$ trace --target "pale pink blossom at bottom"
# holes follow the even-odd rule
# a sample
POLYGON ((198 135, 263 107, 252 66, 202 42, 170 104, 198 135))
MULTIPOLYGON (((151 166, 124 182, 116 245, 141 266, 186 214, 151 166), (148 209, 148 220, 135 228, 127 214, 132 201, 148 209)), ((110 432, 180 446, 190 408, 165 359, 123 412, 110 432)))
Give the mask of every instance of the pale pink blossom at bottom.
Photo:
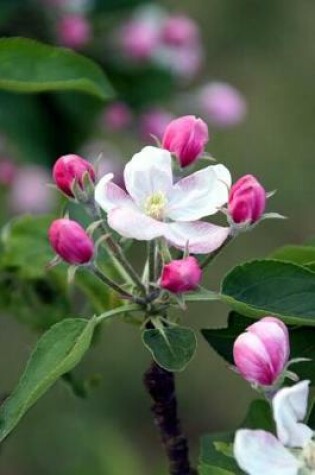
POLYGON ((197 100, 200 111, 211 124, 218 127, 227 127, 236 125, 243 121, 247 112, 247 105, 245 99, 239 91, 229 84, 221 82, 215 82, 205 85, 198 94, 197 100))
POLYGON ((8 186, 11 185, 15 177, 17 168, 13 161, 7 158, 0 158, 0 185, 8 186))
POLYGON ((56 204, 56 193, 48 185, 51 181, 50 175, 44 167, 32 165, 24 166, 19 168, 13 181, 8 198, 9 200, 9 206, 13 213, 45 213, 53 210, 56 204))
POLYGON ((162 140, 165 130, 168 125, 174 118, 173 114, 163 109, 154 109, 148 110, 140 116, 140 133, 143 140, 146 141, 150 139, 152 140, 152 136, 157 138, 158 140, 162 140))
POLYGON ((124 171, 124 179, 127 192, 117 186, 112 182, 113 174, 106 174, 95 187, 95 200, 103 210, 108 213, 108 225, 124 237, 142 240, 151 240, 155 238, 164 236, 171 244, 180 249, 188 248, 189 252, 203 254, 211 252, 221 246, 228 236, 231 229, 200 221, 200 218, 215 214, 228 199, 228 189, 231 183, 231 177, 229 171, 222 165, 216 165, 207 167, 174 183, 173 179, 171 154, 166 150, 150 146, 144 148, 131 159, 127 164, 124 171))
POLYGON ((59 21, 57 28, 57 33, 59 42, 63 45, 70 48, 77 49, 81 48, 87 44, 90 41, 92 33, 90 24, 86 17, 82 15, 73 13, 74 14, 68 14, 62 17, 59 21))
POLYGON ((312 429, 302 422, 306 415, 307 411, 307 404, 309 389, 309 381, 302 381, 289 388, 284 388, 278 391, 272 400, 273 414, 276 425, 277 433, 277 437, 270 433, 262 430, 257 430, 241 429, 236 432, 234 444, 234 455, 237 462, 241 469, 248 475, 265 475, 269 474, 282 475, 298 475, 301 469, 301 473, 310 474, 314 473, 315 468, 314 463, 314 446, 312 440, 314 433, 312 429), (314 465, 306 470, 305 458, 307 453, 312 453, 309 462, 314 465), (295 448, 293 454, 288 448, 295 448))

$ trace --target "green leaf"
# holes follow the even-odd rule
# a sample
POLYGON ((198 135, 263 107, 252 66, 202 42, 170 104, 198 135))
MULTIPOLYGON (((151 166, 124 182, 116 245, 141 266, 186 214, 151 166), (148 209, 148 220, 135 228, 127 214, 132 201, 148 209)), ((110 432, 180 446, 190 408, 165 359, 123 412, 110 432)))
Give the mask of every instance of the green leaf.
POLYGON ((315 261, 315 247, 309 246, 303 245, 305 246, 293 245, 287 245, 280 248, 273 252, 270 258, 293 263, 304 265, 309 263, 315 261))
POLYGON ((143 332, 142 338, 145 345, 149 350, 151 352, 154 359, 160 366, 170 371, 183 371, 195 354, 197 344, 195 334, 192 329, 181 327, 169 327, 163 329, 163 331, 156 329, 150 329, 143 332))
POLYGON ((199 470, 200 475, 213 475, 217 474, 228 475, 238 475, 243 473, 239 468, 233 457, 232 446, 234 434, 230 432, 229 433, 225 433, 206 435, 201 438, 201 448, 199 470))
POLYGON ((201 289, 201 290, 194 292, 185 294, 183 299, 187 302, 211 301, 220 299, 220 294, 217 293, 206 289, 201 289))
POLYGON ((96 320, 72 319, 67 319, 55 325, 46 333, 39 340, 27 364, 25 371, 20 380, 17 386, 11 395, 0 408, 0 441, 3 441, 19 422, 24 415, 47 390, 56 382, 59 377, 68 372, 78 364, 88 349, 92 338, 96 320))
POLYGON ((107 1, 101 0, 95 0, 95 6, 94 8, 98 11, 102 12, 103 11, 108 11, 110 12, 122 9, 131 9, 143 3, 147 3, 153 0, 105 0, 107 1))
MULTIPOLYGON (((290 341, 290 358, 307 358, 311 361, 300 362, 295 364, 290 367, 292 371, 296 372, 300 379, 310 379, 313 385, 315 385, 315 328, 303 326, 289 327, 290 341)), ((204 329, 200 331, 210 346, 224 359, 231 365, 234 363, 233 358, 233 346, 235 339, 253 322, 247 317, 245 317, 235 312, 231 312, 228 321, 228 327, 216 329, 204 329)))
POLYGON ((275 427, 271 407, 269 403, 265 400, 261 399, 256 400, 252 401, 247 414, 241 426, 242 428, 251 429, 259 429, 264 430, 268 432, 275 432, 275 427))
POLYGON ((0 89, 16 92, 33 93, 48 91, 79 91, 96 96, 103 100, 112 96, 113 91, 101 68, 89 59, 68 49, 54 47, 26 38, 5 38, 0 40, 0 89))
POLYGON ((233 309, 247 316, 255 318, 270 314, 278 317, 291 324, 315 325, 315 272, 301 266, 291 263, 272 260, 257 260, 235 267, 224 279, 221 288, 221 299, 233 309))

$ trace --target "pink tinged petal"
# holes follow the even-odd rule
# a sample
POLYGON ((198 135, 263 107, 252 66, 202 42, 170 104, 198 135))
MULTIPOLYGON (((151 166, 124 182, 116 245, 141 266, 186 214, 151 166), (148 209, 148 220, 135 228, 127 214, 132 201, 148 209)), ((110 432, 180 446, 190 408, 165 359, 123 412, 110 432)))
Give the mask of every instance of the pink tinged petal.
POLYGON ((287 364, 290 351, 288 331, 285 325, 278 319, 270 317, 266 317, 255 323, 247 328, 247 331, 257 336, 265 347, 266 351, 269 355, 273 372, 273 378, 276 379, 282 372, 287 364))
POLYGON ((241 334, 235 341, 233 349, 234 363, 241 374, 248 382, 255 383, 262 385, 271 385, 274 381, 275 377, 270 356, 266 348, 258 336, 253 333, 247 332, 241 334))
POLYGON ((135 201, 140 208, 144 205, 146 198, 157 192, 168 194, 172 186, 172 162, 171 155, 168 151, 152 146, 146 146, 139 153, 135 154, 125 167, 124 178, 127 191, 135 201))
POLYGON ((243 429, 236 432, 234 444, 234 456, 240 468, 250 475, 297 475, 301 465, 298 459, 293 456, 280 442, 273 434, 260 430, 249 430, 243 429))
POLYGON ((193 221, 203 217, 215 214, 228 200, 229 188, 231 184, 231 175, 227 168, 222 165, 216 165, 207 167, 184 178, 174 185, 172 190, 170 199, 166 213, 169 218, 178 221, 193 221))
POLYGON ((227 238, 230 232, 229 228, 222 227, 200 221, 188 223, 165 223, 164 235, 171 245, 184 251, 188 243, 188 249, 190 253, 197 254, 206 254, 212 252, 222 245, 227 238))
POLYGON ((123 208, 116 208, 108 212, 108 223, 110 227, 126 238, 141 240, 150 240, 162 236, 164 233, 165 227, 165 223, 155 220, 136 209, 121 207, 123 208))
POLYGON ((313 431, 306 425, 300 422, 305 418, 307 410, 307 405, 309 389, 309 381, 302 381, 289 388, 281 389, 272 400, 274 417, 276 423, 278 439, 284 444, 289 447, 304 447, 311 439, 313 435, 313 431))
POLYGON ((132 200, 128 194, 122 189, 111 181, 114 175, 111 172, 102 178, 98 183, 95 188, 95 200, 100 207, 105 211, 108 212, 113 209, 119 207, 124 207, 131 208, 135 206, 132 200))

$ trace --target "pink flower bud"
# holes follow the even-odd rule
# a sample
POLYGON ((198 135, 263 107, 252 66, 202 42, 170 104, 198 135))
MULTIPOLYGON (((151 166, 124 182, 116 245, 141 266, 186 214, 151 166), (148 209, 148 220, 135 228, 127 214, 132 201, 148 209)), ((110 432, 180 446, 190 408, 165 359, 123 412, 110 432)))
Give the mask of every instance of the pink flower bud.
POLYGON ((75 221, 64 218, 62 219, 58 219, 52 222, 48 232, 50 244, 56 253, 58 255, 65 261, 71 264, 75 264, 75 265, 87 263, 91 260, 94 252, 94 243, 82 227, 75 221))
POLYGON ((72 187, 75 180, 77 184, 78 183, 81 188, 83 188, 83 184, 82 180, 86 172, 89 174, 92 181, 95 181, 95 172, 93 167, 88 161, 77 155, 69 154, 60 157, 55 163, 53 169, 53 177, 54 181, 59 189, 63 191, 67 196, 73 197, 72 187))
POLYGON ((208 84, 201 89, 198 100, 200 105, 200 109, 207 118, 210 123, 218 127, 226 127, 236 125, 242 121, 246 115, 247 109, 246 103, 244 98, 240 93, 240 92, 230 85, 225 83, 214 82, 208 84))
POLYGON ((161 109, 151 109, 144 113, 140 118, 140 130, 141 136, 144 141, 152 140, 152 136, 156 137, 157 139, 162 140, 162 138, 167 126, 173 118, 173 115, 169 112, 165 110, 161 109))
POLYGON ((119 41, 121 49, 126 57, 139 61, 145 60, 149 59, 159 42, 159 33, 155 24, 149 21, 145 21, 143 18, 139 20, 131 20, 122 27, 119 32, 119 41))
POLYGON ((195 42, 199 40, 199 31, 197 26, 195 22, 190 18, 183 15, 178 15, 169 18, 165 21, 162 32, 162 38, 165 44, 173 46, 177 46, 190 45, 195 42))
POLYGON ((90 41, 91 35, 91 29, 90 25, 88 21, 83 15, 77 14, 68 14, 61 19, 58 25, 57 32, 59 41, 63 45, 74 49, 78 49, 86 45, 90 41))
POLYGON ((105 110, 102 117, 102 121, 106 128, 112 131, 118 131, 122 130, 126 128, 130 125, 132 118, 132 114, 130 109, 126 103, 120 102, 115 102, 108 106, 105 110))
POLYGON ((238 336, 234 344, 233 352, 235 364, 240 373, 247 381, 261 385, 268 386, 273 385, 284 370, 288 360, 290 351, 288 330, 282 321, 273 317, 265 317, 247 328, 245 332, 238 336))
POLYGON ((266 191, 254 176, 250 175, 246 175, 238 180, 231 188, 228 206, 229 214, 235 223, 239 223, 248 222, 252 224, 259 220, 264 212, 266 205, 266 191))
POLYGON ((1 159, 0 160, 0 185, 8 186, 11 185, 15 177, 17 169, 16 170, 16 166, 12 161, 12 160, 5 158, 1 159))
POLYGON ((161 287, 170 291, 174 293, 181 293, 191 291, 195 289, 199 284, 201 280, 202 276, 202 271, 196 258, 191 256, 180 260, 174 260, 164 266, 161 277, 160 282, 161 287))
POLYGON ((164 148, 175 154, 181 166, 186 167, 192 163, 204 152, 205 146, 209 139, 208 128, 206 124, 203 120, 192 115, 183 116, 170 122, 165 131, 162 143, 163 148, 164 148))

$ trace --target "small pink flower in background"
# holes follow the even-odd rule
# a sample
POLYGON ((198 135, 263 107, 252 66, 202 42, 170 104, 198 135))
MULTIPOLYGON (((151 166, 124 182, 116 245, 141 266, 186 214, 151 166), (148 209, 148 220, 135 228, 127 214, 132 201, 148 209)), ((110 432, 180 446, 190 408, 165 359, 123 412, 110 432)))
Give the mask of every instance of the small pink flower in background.
POLYGON ((227 83, 214 82, 208 84, 201 89, 198 95, 199 110, 207 119, 213 125, 220 127, 234 126, 243 121, 246 115, 247 109, 246 101, 239 91, 227 83))
POLYGON ((155 238, 164 236, 171 245, 183 250, 188 247, 189 252, 202 254, 211 252, 221 246, 230 233, 230 228, 215 225, 199 220, 203 217, 215 214, 228 200, 228 189, 231 183, 231 177, 229 171, 222 165, 209 166, 178 181, 173 184, 172 159, 171 154, 166 150, 150 146, 144 148, 132 158, 125 167, 124 177, 126 192, 112 182, 113 177, 112 173, 105 175, 97 184, 95 190, 95 200, 103 210, 107 212, 108 223, 110 227, 126 238, 131 238, 141 240, 151 240, 155 238))
POLYGON ((91 28, 90 24, 86 17, 82 15, 73 13, 74 14, 68 14, 62 17, 59 21, 57 28, 58 39, 61 44, 67 47, 75 49, 79 49, 85 46, 90 40, 92 35, 91 28))
POLYGON ((164 266, 160 280, 161 287, 175 293, 181 293, 195 290, 200 283, 202 276, 202 271, 196 258, 191 256, 178 260, 174 260, 164 266))
POLYGON ((139 18, 133 18, 121 27, 118 33, 118 42, 121 49, 125 56, 134 60, 141 61, 150 59, 153 52, 160 42, 158 25, 154 21, 150 21, 145 18, 139 18))
POLYGON ((190 45, 196 43, 199 39, 199 29, 196 23, 190 18, 181 14, 176 16, 172 16, 166 19, 163 26, 161 35, 163 43, 173 46, 179 46, 190 45))
POLYGON ((14 179, 11 185, 9 196, 8 195, 10 209, 15 213, 45 213, 51 211, 54 207, 56 205, 55 194, 52 189, 47 186, 47 184, 50 180, 50 176, 48 172, 44 167, 32 165, 27 166, 22 166, 17 169, 14 179))
POLYGON ((174 115, 166 110, 156 108, 158 109, 152 109, 147 111, 140 116, 140 130, 141 136, 144 141, 152 140, 152 136, 156 137, 157 139, 162 140, 166 128, 170 122, 174 119, 174 115))
POLYGON ((233 221, 238 224, 241 223, 248 223, 252 224, 257 222, 262 216, 265 210, 267 197, 266 191, 254 176, 250 175, 246 175, 238 180, 231 188, 229 197, 228 208, 229 214, 233 221))
POLYGON ((16 174, 17 168, 13 161, 9 159, 5 158, 0 159, 0 185, 8 186, 12 184, 13 181, 16 174))
POLYGON ((235 341, 233 351, 235 366, 243 377, 251 383, 266 386, 270 386, 274 384, 283 373, 288 362, 290 350, 288 331, 284 323, 278 319, 273 317, 265 317, 247 328, 246 332, 242 333, 235 341))
POLYGON ((101 119, 102 123, 105 127, 107 129, 111 131, 120 131, 129 127, 132 121, 132 112, 128 105, 121 101, 117 101, 109 105, 105 110, 103 114, 101 119))
POLYGON ((82 181, 85 173, 89 174, 92 181, 95 181, 95 172, 93 167, 88 161, 77 155, 73 154, 69 154, 60 157, 55 163, 52 172, 54 181, 58 188, 62 191, 68 196, 73 197, 73 193, 72 189, 74 182, 76 182, 82 189, 83 185, 82 181))
POLYGON ((277 436, 263 430, 255 430, 241 429, 236 432, 234 444, 234 456, 239 466, 247 475, 284 475, 313 474, 315 469, 315 446, 312 440, 314 433, 307 425, 302 422, 306 415, 309 389, 309 381, 302 381, 292 387, 279 390, 272 400, 273 416, 276 424, 277 436), (295 449, 291 453, 290 448, 295 449))
POLYGON ((62 219, 58 219, 52 222, 48 232, 50 244, 58 256, 60 256, 64 261, 75 265, 88 263, 92 259, 94 251, 94 243, 80 224, 75 221, 64 218, 62 219))
POLYGON ((162 147, 174 154, 183 168, 191 164, 204 153, 205 147, 209 139, 208 128, 204 121, 191 115, 181 117, 170 122, 166 129, 163 138, 162 147))

